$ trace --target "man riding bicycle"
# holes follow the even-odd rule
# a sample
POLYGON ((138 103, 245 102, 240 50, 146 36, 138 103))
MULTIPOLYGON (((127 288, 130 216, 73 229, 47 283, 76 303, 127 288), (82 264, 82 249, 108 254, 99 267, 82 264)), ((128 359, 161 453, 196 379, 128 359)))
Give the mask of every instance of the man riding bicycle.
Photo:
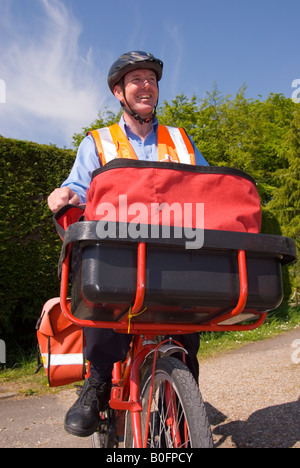
MULTIPOLYGON (((113 145, 109 126, 92 134, 88 134, 80 144, 74 165, 69 176, 62 186, 52 192, 48 199, 49 208, 54 212, 67 204, 86 204, 86 194, 90 184, 93 171, 97 169, 116 157, 132 157, 146 161, 167 161, 181 163, 187 163, 186 154, 189 164, 208 165, 189 136, 175 128, 165 127, 167 131, 162 132, 156 116, 159 92, 158 83, 162 77, 163 63, 150 53, 133 51, 122 55, 111 67, 108 74, 108 84, 111 91, 120 102, 124 112, 119 123, 118 131, 122 133, 125 141, 126 151, 121 151, 113 145), (175 151, 168 151, 169 147, 168 142, 171 137, 175 145, 175 151), (181 159, 184 152, 185 160, 181 159)), ((99 420, 99 412, 107 408, 110 395, 113 364, 125 358, 131 341, 131 336, 115 332, 109 329, 87 328, 84 330, 86 341, 86 357, 90 363, 90 377, 86 380, 80 397, 67 413, 65 421, 65 430, 71 434, 83 437, 89 436, 96 431, 99 420)), ((199 347, 199 333, 182 335, 177 338, 188 352, 187 365, 198 382, 198 367, 197 354, 199 347)))

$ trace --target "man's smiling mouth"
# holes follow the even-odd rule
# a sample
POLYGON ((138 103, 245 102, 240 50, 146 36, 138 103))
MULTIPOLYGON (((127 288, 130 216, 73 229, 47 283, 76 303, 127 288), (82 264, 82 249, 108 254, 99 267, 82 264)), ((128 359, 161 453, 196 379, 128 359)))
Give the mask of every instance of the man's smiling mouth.
POLYGON ((148 100, 151 99, 151 95, 141 95, 137 97, 139 98, 138 99, 144 100, 148 100))

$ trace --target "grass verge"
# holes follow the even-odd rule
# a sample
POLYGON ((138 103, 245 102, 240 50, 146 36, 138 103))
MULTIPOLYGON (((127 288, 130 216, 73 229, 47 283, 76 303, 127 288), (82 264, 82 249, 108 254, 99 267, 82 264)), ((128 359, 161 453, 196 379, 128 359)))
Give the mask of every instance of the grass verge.
POLYGON ((201 341, 200 350, 198 356, 200 361, 207 358, 216 356, 220 353, 239 348, 247 343, 259 341, 274 337, 279 334, 290 331, 298 327, 300 328, 300 306, 290 306, 284 303, 280 308, 275 311, 269 313, 267 318, 263 325, 256 329, 251 331, 234 332, 207 332, 201 334, 201 341))

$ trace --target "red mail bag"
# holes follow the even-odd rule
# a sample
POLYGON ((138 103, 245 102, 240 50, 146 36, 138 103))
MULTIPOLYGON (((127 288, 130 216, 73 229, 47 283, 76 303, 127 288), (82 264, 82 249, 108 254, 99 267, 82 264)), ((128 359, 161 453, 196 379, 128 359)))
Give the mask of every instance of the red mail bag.
MULTIPOLYGON (((50 300, 44 305, 42 313, 37 325, 37 336, 42 363, 45 369, 48 378, 49 386, 54 387, 65 385, 79 381, 84 380, 86 371, 84 355, 84 340, 83 329, 73 324, 66 318, 62 312, 60 304, 60 298, 55 298, 50 300)), ((70 307, 70 300, 67 305, 70 307)))
POLYGON ((125 159, 116 159, 94 172, 88 193, 86 207, 84 215, 86 220, 98 220, 145 224, 155 224, 164 225, 167 218, 164 213, 170 214, 169 219, 171 226, 208 229, 213 230, 259 233, 261 226, 261 209, 260 200, 255 182, 248 174, 233 168, 202 166, 196 166, 163 162, 152 163, 125 159), (201 203, 203 207, 203 219, 199 219, 197 208, 201 203))

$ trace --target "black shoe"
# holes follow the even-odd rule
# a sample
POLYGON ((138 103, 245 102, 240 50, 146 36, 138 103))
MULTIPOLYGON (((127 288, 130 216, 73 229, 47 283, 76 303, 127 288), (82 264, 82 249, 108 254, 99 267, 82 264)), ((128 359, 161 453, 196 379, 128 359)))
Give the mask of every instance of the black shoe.
POLYGON ((101 383, 97 380, 92 378, 86 380, 79 398, 69 410, 66 415, 64 427, 67 432, 73 435, 81 437, 87 437, 93 434, 97 430, 99 422, 99 411, 103 411, 107 409, 111 391, 111 382, 101 383))

